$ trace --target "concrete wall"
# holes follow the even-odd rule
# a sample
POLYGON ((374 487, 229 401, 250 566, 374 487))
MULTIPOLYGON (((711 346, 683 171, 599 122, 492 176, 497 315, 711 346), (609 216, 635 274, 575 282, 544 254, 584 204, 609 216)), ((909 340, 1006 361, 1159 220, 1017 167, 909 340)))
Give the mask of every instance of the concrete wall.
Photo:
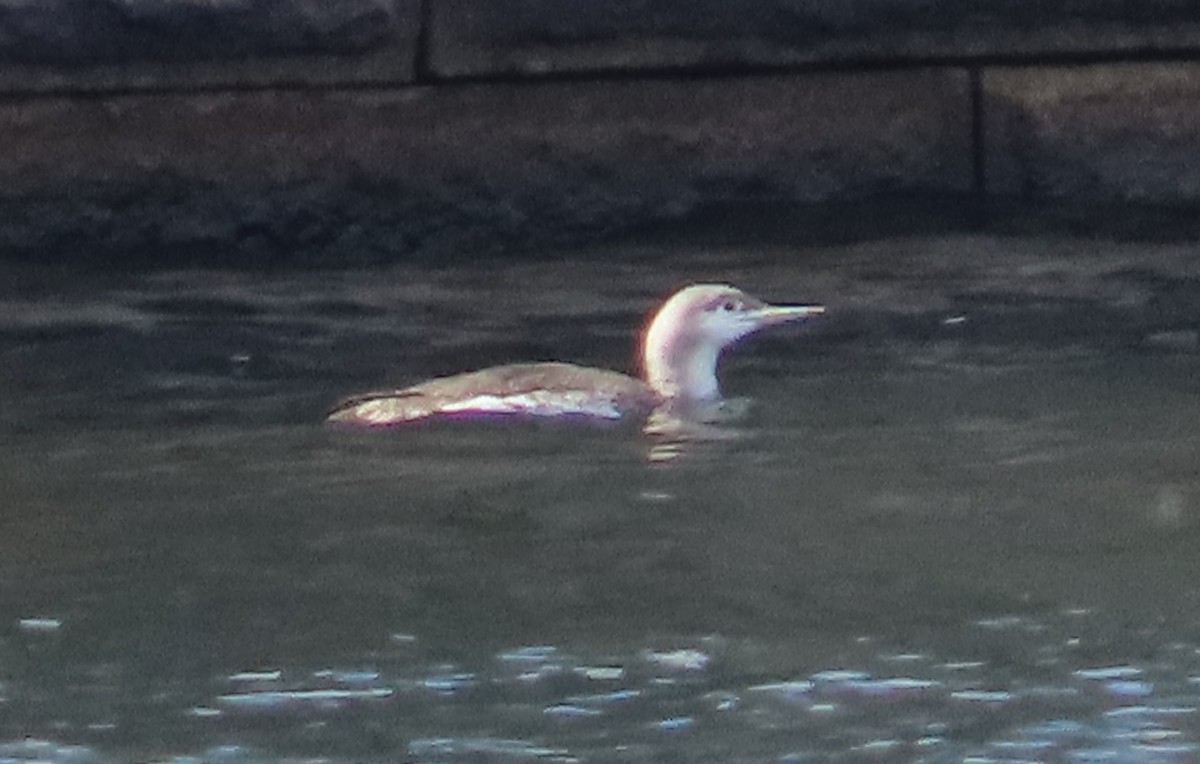
POLYGON ((1039 0, 688 0, 38 0, 0 0, 0 253, 16 255, 356 260, 542 246, 686 213, 714 201, 765 199, 804 202, 925 198, 1165 204, 1190 208, 1200 201, 1200 4, 1171 0, 1046 3, 1039 0))

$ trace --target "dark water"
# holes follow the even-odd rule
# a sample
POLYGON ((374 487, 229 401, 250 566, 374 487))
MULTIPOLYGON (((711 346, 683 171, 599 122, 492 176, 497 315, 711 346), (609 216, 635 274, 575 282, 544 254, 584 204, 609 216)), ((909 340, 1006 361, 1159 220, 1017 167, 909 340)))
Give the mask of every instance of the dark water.
MULTIPOLYGON (((852 253, 687 251, 654 266, 636 256, 311 275, 194 272, 95 277, 12 269, 0 305, 0 761, 663 762, 1179 762, 1200 760, 1199 358, 1192 329, 1150 324, 1117 341, 1110 327, 1127 294, 1080 306, 1078 295, 964 301, 951 295, 1000 273, 1022 284, 1024 267, 1063 255, 1061 242, 920 241, 920 249, 1012 250, 1017 264, 966 276, 895 267, 912 242, 880 242, 852 253), (754 339, 726 361, 726 392, 755 400, 752 414, 723 441, 658 444, 633 428, 554 423, 453 423, 366 434, 326 429, 319 419, 338 395, 496 362, 549 357, 626 368, 632 331, 653 299, 684 280, 727 279, 772 300, 826 299, 832 311, 826 325, 754 339), (1030 316, 1063 319, 1039 330, 1030 316)), ((1145 253, 1115 246, 1094 267, 1098 279, 1145 253)))

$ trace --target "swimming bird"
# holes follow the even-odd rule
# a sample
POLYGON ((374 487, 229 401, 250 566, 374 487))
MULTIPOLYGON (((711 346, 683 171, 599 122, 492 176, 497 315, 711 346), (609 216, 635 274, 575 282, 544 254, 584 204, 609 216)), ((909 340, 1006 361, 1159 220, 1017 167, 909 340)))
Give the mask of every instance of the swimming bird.
POLYGON ((643 380, 616 372, 558 362, 520 363, 433 379, 405 388, 350 397, 328 414, 327 421, 372 426, 385 426, 442 416, 521 414, 536 416, 577 416, 605 419, 618 419, 668 408, 675 413, 719 403, 721 395, 716 372, 721 352, 740 339, 763 328, 807 318, 825 312, 821 305, 771 305, 726 284, 695 284, 681 289, 668 298, 650 321, 641 343, 643 380))

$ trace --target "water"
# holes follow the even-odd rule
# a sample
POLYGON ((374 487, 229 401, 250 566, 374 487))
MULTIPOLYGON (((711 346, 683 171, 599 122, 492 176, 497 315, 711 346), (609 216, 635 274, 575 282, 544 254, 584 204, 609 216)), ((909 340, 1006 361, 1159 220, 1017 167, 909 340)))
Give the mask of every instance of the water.
POLYGON ((629 762, 1180 762, 1200 759, 1199 387, 1200 360, 1189 327, 1148 317, 1113 280, 1128 259, 1172 260, 1174 249, 1112 244, 1058 274, 1028 269, 1096 246, 1090 242, 933 238, 789 252, 686 247, 666 262, 604 252, 538 262, 304 274, 174 272, 86 278, 9 265, 0 307, 0 481, 0 762, 561 761, 629 762), (755 403, 727 438, 676 444, 643 436, 635 426, 454 422, 366 434, 326 429, 319 419, 338 395, 491 363, 549 357, 626 368, 632 329, 655 297, 691 279, 724 278, 772 300, 827 300, 832 316, 822 327, 778 331, 745 344, 722 367, 726 391, 755 403), (935 253, 966 249, 979 270, 950 274, 935 253), (1006 277, 1037 299, 1015 298, 1006 277))

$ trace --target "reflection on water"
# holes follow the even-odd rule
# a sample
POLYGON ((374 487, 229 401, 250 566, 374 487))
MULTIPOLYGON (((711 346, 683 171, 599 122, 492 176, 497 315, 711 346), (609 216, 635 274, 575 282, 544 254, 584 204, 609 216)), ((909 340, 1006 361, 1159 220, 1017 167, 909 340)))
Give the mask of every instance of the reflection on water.
POLYGON ((748 267, 707 254, 657 267, 605 261, 581 288, 578 262, 326 275, 161 274, 110 278, 78 294, 44 274, 26 274, 44 297, 20 302, 0 294, 0 481, 0 762, 519 761, 1147 762, 1200 760, 1200 563, 1196 519, 1200 357, 1189 344, 1120 341, 1078 323, 1068 336, 1031 334, 1024 314, 1008 307, 887 317, 840 290, 817 256, 805 265, 748 267), (549 357, 622 368, 639 315, 679 274, 702 270, 778 300, 821 298, 832 306, 827 328, 756 340, 726 363, 725 388, 754 402, 715 437, 646 436, 635 426, 547 422, 443 422, 381 432, 344 432, 319 425, 324 409, 344 392, 500 362, 549 357), (531 285, 520 308, 482 312, 480 296, 517 282, 531 285))
POLYGON ((706 403, 698 410, 694 406, 682 411, 675 411, 669 404, 651 412, 641 428, 647 445, 647 460, 652 463, 671 462, 681 457, 712 452, 717 444, 730 444, 743 438, 753 437, 753 432, 744 428, 754 405, 748 397, 728 397, 713 403, 706 403))
MULTIPOLYGON (((1109 663, 1094 653, 1121 648, 1121 626, 1079 609, 1033 617, 1001 616, 945 629, 928 651, 904 650, 880 637, 860 635, 835 648, 836 658, 824 664, 807 659, 804 640, 769 643, 749 638, 697 637, 657 649, 569 651, 548 645, 514 647, 458 664, 436 663, 418 637, 400 647, 383 642, 367 656, 373 668, 254 670, 211 679, 207 697, 188 707, 178 688, 157 687, 151 695, 124 699, 151 712, 166 726, 142 733, 202 747, 173 761, 247 760, 320 755, 352 760, 409 757, 423 761, 593 760, 608 761, 709 758, 723 760, 914 761, 1193 761, 1200 751, 1196 741, 1196 640, 1154 647, 1134 663, 1109 663)), ((64 707, 56 721, 57 736, 88 739, 87 748, 35 738, 3 745, 3 760, 92 761, 133 722, 114 716, 105 721, 74 720, 64 707)))

